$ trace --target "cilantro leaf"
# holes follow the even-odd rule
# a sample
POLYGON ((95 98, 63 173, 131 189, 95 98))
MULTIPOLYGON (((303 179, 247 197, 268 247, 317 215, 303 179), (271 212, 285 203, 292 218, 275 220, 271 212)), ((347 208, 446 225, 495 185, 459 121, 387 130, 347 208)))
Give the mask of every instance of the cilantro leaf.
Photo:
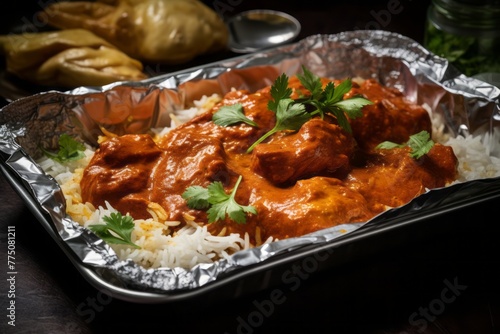
MULTIPOLYGON (((342 100, 344 95, 348 93, 352 88, 352 80, 351 82, 350 78, 339 83, 340 84, 336 87, 331 81, 328 85, 332 86, 333 94, 330 95, 325 97, 327 101, 330 101, 330 103, 334 103, 338 102, 342 100)), ((326 87, 325 90, 328 90, 328 87, 326 87)))
POLYGON ((426 131, 422 131, 409 137, 409 140, 407 144, 411 149, 411 156, 416 159, 417 159, 428 153, 434 145, 434 141, 430 138, 430 134, 426 131))
POLYGON ((278 131, 283 130, 299 130, 301 126, 311 118, 310 114, 306 112, 305 106, 302 104, 296 104, 290 99, 280 100, 276 114, 277 116, 277 121, 275 127, 278 131))
POLYGON ((276 112, 278 108, 279 101, 283 99, 289 99, 292 93, 292 89, 288 87, 288 77, 284 73, 277 78, 271 88, 270 92, 273 99, 268 102, 268 109, 272 111, 276 112))
POLYGON ((302 66, 303 71, 303 75, 298 74, 297 76, 302 84, 306 89, 310 91, 312 100, 320 100, 323 93, 322 86, 322 84, 318 77, 316 76, 306 68, 302 66))
POLYGON ((78 160, 84 157, 85 146, 70 136, 66 134, 62 134, 59 138, 58 145, 59 143, 59 152, 55 153, 48 151, 42 148, 42 150, 46 156, 52 159, 61 163, 71 161, 78 160))
POLYGON ((334 102, 334 106, 339 108, 343 111, 352 119, 362 116, 361 108, 365 106, 365 105, 372 104, 369 101, 361 97, 353 97, 351 98, 339 101, 335 103, 334 102))
POLYGON ((435 143, 430 137, 430 134, 424 130, 416 134, 411 135, 406 143, 400 144, 394 143, 389 141, 385 141, 379 144, 374 148, 379 149, 385 149, 402 148, 407 146, 411 148, 410 155, 411 157, 417 159, 423 156, 428 153, 435 143))
POLYGON ((255 122, 246 117, 243 112, 243 106, 238 103, 230 106, 222 106, 217 112, 213 113, 215 114, 211 117, 215 124, 222 126, 227 126, 238 123, 243 122, 255 127, 259 126, 255 122))
POLYGON ((374 148, 379 149, 386 149, 401 148, 405 147, 405 144, 399 144, 389 141, 385 141, 379 144, 374 148))
POLYGON ((349 79, 343 80, 336 88, 333 82, 330 82, 322 89, 321 79, 313 74, 303 66, 304 75, 298 75, 299 80, 305 88, 311 92, 311 96, 302 100, 302 103, 314 106, 316 109, 312 114, 319 113, 322 118, 325 113, 331 113, 337 120, 340 127, 349 132, 352 132, 348 118, 353 119, 362 116, 361 109, 366 105, 373 104, 372 102, 362 97, 352 97, 344 100, 344 95, 348 93, 352 87, 352 81, 349 79))
POLYGON ((191 186, 182 194, 182 198, 187 200, 187 203, 190 208, 204 209, 209 207, 210 205, 208 200, 210 195, 209 194, 208 189, 204 188, 200 186, 191 186))
POLYGON ((236 191, 243 177, 240 175, 234 187, 229 195, 225 191, 221 182, 217 181, 210 184, 205 188, 198 186, 190 186, 182 195, 182 197, 187 200, 188 207, 192 209, 205 209, 210 206, 207 212, 208 216, 208 222, 210 223, 226 219, 227 215, 232 220, 239 224, 246 222, 246 213, 256 214, 257 212, 253 206, 246 206, 238 204, 235 199, 236 191), (197 201, 192 198, 201 198, 204 200, 197 201))
POLYGON ((352 119, 362 115, 361 108, 373 102, 361 97, 352 97, 348 99, 343 99, 344 95, 350 91, 352 87, 352 83, 350 79, 344 80, 336 88, 333 82, 329 82, 323 90, 321 79, 302 65, 303 74, 297 76, 302 85, 310 92, 310 96, 295 100, 289 98, 291 95, 291 90, 288 86, 288 77, 284 74, 277 78, 271 88, 271 93, 273 100, 268 102, 268 109, 276 112, 276 123, 274 127, 255 142, 246 150, 249 154, 256 146, 275 133, 284 130, 299 130, 301 126, 316 114, 320 114, 323 118, 325 113, 329 113, 336 117, 338 124, 347 131, 351 133, 351 128, 348 117, 352 119), (306 111, 305 105, 309 105, 314 106, 315 110, 311 112, 306 111))
POLYGON ((225 201, 229 198, 229 195, 227 195, 223 187, 223 184, 219 181, 215 181, 217 182, 212 182, 207 188, 208 195, 208 200, 209 204, 214 204, 225 201))
POLYGON ((256 141, 247 149, 247 153, 249 153, 259 144, 270 136, 279 131, 288 130, 298 130, 306 122, 312 117, 310 113, 306 112, 305 106, 302 104, 297 104, 291 99, 283 99, 279 101, 278 106, 276 112, 276 122, 274 127, 256 141))
POLYGON ((131 238, 131 234, 134 228, 134 223, 132 217, 128 215, 123 216, 118 212, 114 213, 111 213, 110 216, 104 216, 103 220, 107 224, 102 224, 90 225, 89 228, 99 237, 108 243, 113 244, 123 244, 131 246, 135 248, 139 249, 140 247, 132 242, 131 238))
POLYGON ((363 115, 361 110, 365 105, 372 104, 371 102, 363 98, 359 97, 354 97, 349 99, 343 100, 336 102, 330 107, 327 110, 335 116, 337 120, 339 125, 345 130, 350 133, 352 132, 349 120, 348 119, 354 119, 363 115), (349 117, 347 119, 346 115, 349 117))
MULTIPOLYGON (((333 82, 328 82, 323 90, 321 78, 315 75, 304 66, 302 66, 303 74, 297 74, 297 77, 301 83, 310 93, 309 95, 303 93, 299 99, 291 99, 292 90, 289 86, 289 80, 285 73, 277 77, 270 90, 272 99, 268 102, 268 109, 276 113, 276 121, 275 126, 256 141, 246 150, 249 154, 256 146, 275 133, 279 131, 288 130, 298 131, 301 126, 315 115, 319 114, 323 118, 325 113, 329 113, 335 117, 339 126, 349 133, 352 132, 349 120, 349 118, 353 119, 362 115, 361 109, 372 102, 362 97, 351 97, 344 100, 344 95, 350 91, 352 87, 352 83, 350 79, 344 80, 336 88, 333 82), (306 105, 314 107, 312 111, 306 111, 306 105)), ((242 110, 234 111, 230 114, 223 113, 219 114, 220 110, 214 115, 213 119, 216 124, 226 126, 246 120, 242 110), (232 114, 238 112, 238 116, 232 114)), ((251 125, 256 125, 246 122, 251 125)))

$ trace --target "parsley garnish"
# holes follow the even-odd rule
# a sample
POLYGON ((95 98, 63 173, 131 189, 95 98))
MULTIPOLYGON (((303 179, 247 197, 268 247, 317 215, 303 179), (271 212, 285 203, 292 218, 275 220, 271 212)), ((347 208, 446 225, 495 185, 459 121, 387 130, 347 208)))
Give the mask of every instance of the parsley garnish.
POLYGON ((243 122, 255 127, 259 126, 255 122, 246 117, 243 112, 243 108, 241 104, 238 103, 230 106, 223 106, 213 115, 212 119, 215 124, 222 126, 226 126, 241 122, 243 122))
POLYGON ((411 148, 410 155, 413 158, 417 159, 428 153, 434 145, 434 141, 430 138, 430 134, 424 130, 416 134, 411 135, 406 143, 400 144, 394 143, 389 141, 385 141, 376 146, 376 149, 383 149, 402 148, 407 146, 411 148))
POLYGON ((79 160, 85 156, 83 152, 85 151, 85 146, 70 136, 66 134, 62 134, 60 137, 58 142, 59 146, 59 151, 55 154, 46 150, 42 148, 42 150, 46 156, 56 161, 63 163, 69 161, 79 160))
POLYGON ((352 83, 350 79, 343 80, 336 88, 333 82, 329 82, 323 90, 320 78, 308 70, 303 65, 303 75, 296 75, 303 86, 310 92, 310 96, 299 101, 305 104, 311 105, 317 108, 310 114, 320 114, 323 119, 325 113, 329 113, 336 117, 338 123, 342 128, 350 133, 352 132, 350 125, 347 118, 353 119, 362 116, 361 108, 367 105, 374 103, 362 97, 352 97, 347 99, 343 99, 344 95, 350 91, 352 87, 352 83))
MULTIPOLYGON (((328 83, 323 90, 321 79, 302 66, 303 74, 297 76, 301 83, 310 93, 310 95, 296 100, 291 99, 292 89, 288 87, 289 82, 287 77, 284 73, 277 78, 271 87, 270 91, 272 98, 268 103, 268 109, 276 113, 276 123, 274 127, 255 142, 248 148, 247 153, 251 152, 256 146, 270 136, 279 131, 288 130, 298 131, 301 126, 315 115, 318 114, 323 118, 325 113, 329 113, 336 117, 338 124, 344 129, 350 133, 351 129, 350 124, 347 117, 353 119, 362 115, 361 108, 366 105, 373 103, 362 97, 352 97, 347 99, 343 99, 344 95, 351 90, 352 84, 350 79, 345 80, 336 87, 332 82, 328 83), (314 110, 309 113, 306 109, 306 105, 314 106, 314 110)), ((234 111, 228 114, 227 110, 219 111, 214 114, 213 119, 216 124, 224 126, 228 126, 242 121, 252 125, 244 115, 242 110, 234 111), (237 113, 236 117, 233 113, 237 113)))
POLYGON ((89 228, 99 237, 108 243, 115 244, 123 244, 131 246, 138 249, 141 247, 133 243, 131 239, 131 234, 134 228, 134 223, 132 217, 128 215, 123 216, 118 212, 114 213, 111 213, 110 216, 104 216, 102 220, 106 222, 106 224, 102 224, 90 225, 89 228))
POLYGON ((306 112, 305 106, 302 104, 297 104, 291 99, 281 99, 277 105, 276 114, 276 122, 274 127, 269 131, 262 136, 256 141, 247 149, 247 153, 249 153, 260 143, 270 136, 279 131, 286 130, 299 130, 301 126, 311 118, 311 114, 306 112))
POLYGON ((250 213, 257 214, 256 209, 252 206, 244 206, 237 203, 235 199, 236 191, 243 177, 240 175, 234 187, 229 195, 224 191, 223 184, 219 181, 212 182, 206 189, 200 186, 190 186, 182 195, 182 197, 187 200, 188 207, 192 209, 204 209, 208 208, 208 222, 211 223, 220 220, 224 220, 227 216, 237 223, 246 223, 246 213, 250 213))
POLYGON ((282 75, 277 78, 271 88, 270 92, 273 99, 268 102, 268 109, 275 112, 277 111, 280 100, 285 99, 289 99, 292 93, 292 89, 288 87, 288 78, 284 72, 282 75))

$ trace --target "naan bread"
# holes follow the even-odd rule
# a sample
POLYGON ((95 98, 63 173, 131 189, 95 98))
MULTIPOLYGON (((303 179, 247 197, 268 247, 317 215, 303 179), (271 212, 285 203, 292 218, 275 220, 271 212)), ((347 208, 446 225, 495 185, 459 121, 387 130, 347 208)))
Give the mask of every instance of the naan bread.
POLYGON ((143 62, 173 64, 184 63, 199 55, 222 50, 227 47, 228 35, 228 30, 221 18, 211 9, 198 0, 123 0, 109 1, 102 0, 96 2, 82 1, 56 2, 48 6, 38 15, 43 15, 42 20, 57 28, 64 29, 82 28, 91 31, 111 43, 130 56, 143 62))
POLYGON ((22 79, 39 85, 63 87, 88 86, 100 86, 119 81, 132 81, 141 80, 147 77, 143 72, 142 62, 131 58, 106 41, 89 31, 81 29, 70 29, 59 31, 0 36, 0 49, 6 57, 6 70, 22 79))

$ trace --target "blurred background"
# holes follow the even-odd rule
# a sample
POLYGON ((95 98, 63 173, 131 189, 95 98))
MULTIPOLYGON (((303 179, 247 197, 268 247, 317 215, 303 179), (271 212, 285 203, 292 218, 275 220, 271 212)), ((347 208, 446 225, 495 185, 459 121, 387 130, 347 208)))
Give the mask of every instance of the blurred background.
MULTIPOLYGON (((363 29, 381 29, 399 33, 413 39, 422 44, 424 40, 426 14, 431 0, 412 1, 408 0, 383 0, 321 1, 317 0, 276 2, 264 1, 236 0, 206 0, 202 2, 226 21, 239 13, 254 9, 266 9, 282 11, 293 16, 299 21, 301 28, 300 32, 296 38, 290 42, 296 42, 308 36, 318 34, 333 34, 345 31, 363 29)), ((57 30, 39 19, 35 14, 49 4, 63 1, 33 1, 19 0, 0 4, 2 15, 0 35, 4 35, 24 33, 34 33, 57 30)), ((68 87, 54 87, 29 83, 6 70, 6 61, 0 54, 0 96, 9 100, 47 90, 51 88, 66 90, 68 87)), ((225 49, 214 52, 201 54, 188 61, 177 64, 161 64, 142 61, 147 76, 155 76, 234 57, 242 55, 225 49)), ((111 2, 116 0, 107 0, 111 2)))

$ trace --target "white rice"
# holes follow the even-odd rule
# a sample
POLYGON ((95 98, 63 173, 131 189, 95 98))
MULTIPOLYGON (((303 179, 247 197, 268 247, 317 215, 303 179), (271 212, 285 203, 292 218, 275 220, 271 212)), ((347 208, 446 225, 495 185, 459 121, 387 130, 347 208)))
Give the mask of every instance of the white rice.
MULTIPOLYGON (((245 241, 237 234, 232 234, 228 236, 214 236, 209 233, 206 226, 201 226, 192 220, 187 220, 186 225, 173 234, 168 225, 152 219, 139 219, 134 221, 135 227, 132 236, 133 242, 142 248, 137 249, 123 245, 111 245, 120 259, 131 259, 135 262, 147 268, 167 267, 172 268, 177 267, 190 268, 199 263, 209 263, 228 256, 228 254, 245 248, 245 241)), ((101 207, 92 214, 89 220, 84 223, 85 227, 95 224, 102 224, 102 218, 116 211, 108 203, 105 208, 101 207)))
POLYGON ((423 105, 431 117, 432 125, 433 140, 447 146, 451 146, 459 162, 458 169, 459 174, 457 179, 454 183, 486 178, 491 178, 500 176, 500 128, 495 128, 492 134, 486 133, 483 135, 472 135, 452 137, 444 133, 444 121, 441 115, 432 112, 428 105, 423 105))
POLYGON ((500 176, 500 157, 492 155, 496 152, 491 152, 489 148, 493 147, 493 140, 496 140, 497 146, 500 141, 500 132, 497 128, 493 134, 494 135, 477 136, 475 137, 471 135, 465 136, 458 136, 455 138, 449 138, 444 144, 452 147, 455 154, 459 160, 458 170, 459 174, 458 182, 466 181, 485 178, 491 178, 500 176))
MULTIPOLYGON (((132 241, 142 248, 138 249, 124 245, 116 244, 109 244, 121 260, 130 259, 147 268, 153 268, 166 267, 171 268, 180 267, 188 269, 200 263, 211 263, 239 250, 246 249, 255 246, 250 244, 248 234, 242 237, 237 233, 221 236, 212 235, 207 231, 207 227, 198 224, 186 216, 186 225, 175 232, 170 227, 179 225, 181 222, 162 221, 153 218, 145 220, 134 220, 134 229, 132 233, 132 241)), ((117 211, 107 203, 106 207, 95 208, 91 203, 82 203, 80 183, 84 169, 89 163, 94 153, 93 149, 87 145, 84 158, 63 164, 48 158, 41 158, 38 162, 42 169, 48 174, 54 177, 62 189, 66 202, 66 212, 75 221, 81 225, 87 227, 94 224, 103 224, 103 217, 117 211)), ((159 129, 152 129, 160 137, 175 127, 194 117, 198 113, 203 112, 213 107, 221 99, 216 94, 209 97, 205 96, 200 100, 195 102, 195 107, 184 110, 171 117, 171 126, 159 129)), ((265 242, 272 242, 271 238, 265 242)))
MULTIPOLYGON (((248 234, 241 236, 234 234, 222 236, 215 236, 210 234, 205 226, 199 225, 187 216, 186 225, 173 234, 171 227, 180 224, 180 222, 162 222, 158 219, 134 220, 135 226, 132 235, 132 241, 142 248, 136 249, 123 245, 114 244, 110 245, 120 259, 130 259, 146 268, 173 267, 191 268, 200 263, 210 263, 242 249, 247 249, 254 246, 250 244, 248 234)), ((500 136, 500 131, 495 131, 494 135, 449 138, 442 135, 441 120, 434 118, 433 140, 452 147, 459 161, 459 179, 455 182, 462 182, 482 178, 500 177, 500 152, 491 150, 492 143, 497 143, 497 149, 500 136)), ((108 204, 104 207, 95 208, 89 203, 82 203, 80 182, 84 169, 88 164, 94 152, 91 148, 87 147, 84 159, 68 163, 64 165, 47 158, 42 158, 39 163, 43 170, 54 177, 61 187, 65 196, 67 213, 73 220, 86 227, 95 224, 103 224, 102 217, 117 211, 108 204)), ((181 112, 172 118, 172 123, 170 127, 153 130, 157 135, 161 136, 176 126, 192 118, 198 113, 210 109, 220 98, 214 95, 196 102, 194 107, 181 112)), ((271 238, 263 243, 272 242, 271 238)))

